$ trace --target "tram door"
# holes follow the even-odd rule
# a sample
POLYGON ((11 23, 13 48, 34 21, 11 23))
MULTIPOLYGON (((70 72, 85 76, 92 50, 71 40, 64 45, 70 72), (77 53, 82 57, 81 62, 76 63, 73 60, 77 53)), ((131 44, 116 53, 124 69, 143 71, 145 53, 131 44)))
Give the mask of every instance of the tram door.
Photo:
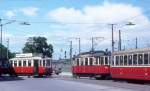
POLYGON ((34 76, 39 76, 39 71, 38 64, 38 60, 34 60, 34 76))

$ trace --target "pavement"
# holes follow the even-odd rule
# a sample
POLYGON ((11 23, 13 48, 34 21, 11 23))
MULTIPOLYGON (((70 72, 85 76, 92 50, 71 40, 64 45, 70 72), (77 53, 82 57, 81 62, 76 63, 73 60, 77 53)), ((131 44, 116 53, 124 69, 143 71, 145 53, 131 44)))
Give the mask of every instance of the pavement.
POLYGON ((77 79, 73 79, 73 78, 60 75, 61 76, 54 75, 53 77, 47 78, 29 78, 25 77, 13 78, 5 77, 7 78, 1 78, 0 81, 0 91, 149 91, 150 87, 149 85, 132 84, 126 83, 115 82, 106 80, 93 80, 86 78, 77 79), (133 88, 130 88, 130 86, 132 87, 133 85, 133 88), (125 85, 124 87, 122 86, 125 85), (115 84, 117 85, 114 85, 115 84), (143 89, 140 89, 141 88, 143 89))

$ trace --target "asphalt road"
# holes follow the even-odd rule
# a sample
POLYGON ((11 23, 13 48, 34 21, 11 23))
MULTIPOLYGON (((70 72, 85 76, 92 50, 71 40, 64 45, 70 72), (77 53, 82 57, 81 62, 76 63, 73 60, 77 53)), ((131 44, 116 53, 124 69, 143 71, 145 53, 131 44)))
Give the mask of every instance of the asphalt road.
POLYGON ((70 77, 58 76, 53 76, 55 77, 47 78, 29 78, 25 77, 15 78, 0 78, 0 91, 149 91, 150 89, 150 85, 148 84, 143 84, 129 83, 122 81, 103 80, 93 80, 86 78, 78 79, 74 79, 70 77))

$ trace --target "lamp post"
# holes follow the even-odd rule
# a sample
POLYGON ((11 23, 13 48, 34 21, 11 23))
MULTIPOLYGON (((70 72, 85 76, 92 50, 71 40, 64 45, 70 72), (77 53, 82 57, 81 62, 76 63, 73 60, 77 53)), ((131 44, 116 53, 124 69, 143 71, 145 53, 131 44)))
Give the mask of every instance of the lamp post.
MULTIPOLYGON (((0 51, 0 62, 4 63, 3 62, 2 54, 2 50, 3 42, 2 44, 3 40, 2 37, 3 39, 3 26, 16 22, 16 20, 8 20, 8 22, 4 23, 2 23, 2 20, 4 19, 0 19, 0 32, 1 32, 0 36, 1 34, 0 38, 0 42, 1 46, 0 51)), ((21 25, 30 25, 30 24, 26 22, 22 22, 24 23, 21 23, 21 25)))

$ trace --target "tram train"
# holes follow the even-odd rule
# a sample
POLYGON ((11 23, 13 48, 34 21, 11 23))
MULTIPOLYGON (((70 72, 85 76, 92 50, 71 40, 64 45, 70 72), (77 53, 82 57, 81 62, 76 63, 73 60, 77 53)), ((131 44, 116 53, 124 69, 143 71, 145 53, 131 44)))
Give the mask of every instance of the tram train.
POLYGON ((9 60, 9 62, 11 66, 11 69, 14 70, 8 73, 12 74, 16 74, 16 76, 22 75, 31 76, 37 77, 47 75, 45 76, 50 76, 52 73, 52 59, 50 58, 44 58, 40 55, 30 53, 27 53, 23 54, 16 54, 16 57, 9 60))
POLYGON ((105 53, 96 55, 95 53, 83 53, 75 57, 72 63, 72 72, 74 77, 79 77, 83 76, 92 77, 100 77, 104 78, 108 77, 120 79, 124 79, 141 80, 150 80, 150 48, 140 48, 138 49, 133 49, 122 51, 113 52, 111 55, 105 55, 105 53))

